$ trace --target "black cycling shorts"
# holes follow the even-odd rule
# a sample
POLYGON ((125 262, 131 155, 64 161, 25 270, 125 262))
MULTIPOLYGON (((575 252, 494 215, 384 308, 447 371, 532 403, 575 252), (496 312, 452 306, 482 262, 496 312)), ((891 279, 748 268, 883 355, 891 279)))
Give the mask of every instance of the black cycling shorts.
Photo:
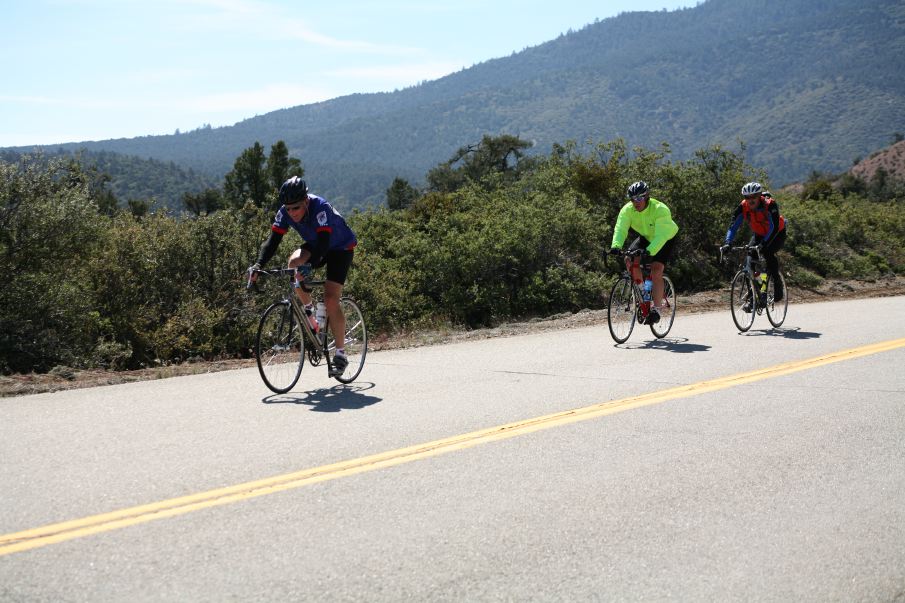
MULTIPOLYGON (((344 285, 355 254, 353 250, 331 250, 316 263, 312 263, 312 268, 319 268, 326 265, 326 280, 338 283, 344 285)), ((312 253, 314 246, 306 243, 302 248, 312 253)))
MULTIPOLYGON (((675 245, 675 237, 668 240, 659 251, 659 252, 651 257, 651 262, 661 262, 665 267, 672 258, 675 245)), ((629 246, 629 250, 646 249, 650 243, 645 237, 639 235, 629 246)))

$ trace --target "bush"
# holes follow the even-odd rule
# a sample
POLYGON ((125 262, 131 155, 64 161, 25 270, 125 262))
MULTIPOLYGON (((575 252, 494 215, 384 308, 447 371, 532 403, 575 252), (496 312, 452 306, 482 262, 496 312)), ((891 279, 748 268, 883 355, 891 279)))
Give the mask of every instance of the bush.
MULTIPOLYGON (((718 251, 743 182, 767 179, 735 153, 716 147, 699 151, 692 161, 670 162, 668 145, 654 152, 636 148, 630 153, 621 140, 582 149, 573 143, 555 147, 549 157, 519 163, 519 170, 461 172, 454 191, 425 193, 396 210, 381 209, 354 213, 348 218, 360 241, 345 290, 362 304, 373 336, 441 325, 472 327, 599 307, 621 265, 603 261, 612 239, 612 227, 630 181, 647 179, 656 197, 668 204, 678 225, 677 254, 668 270, 680 293, 726 285, 733 267, 718 264, 718 251)), ((285 283, 262 282, 263 295, 249 297, 244 290, 244 270, 255 258, 273 214, 250 205, 198 216, 110 211, 110 201, 75 164, 26 158, 17 164, 0 163, 0 266, 8 281, 0 290, 0 372, 50 371, 54 366, 124 369, 189 359, 250 355, 261 310, 285 292, 285 283)), ((873 278, 905 269, 905 200, 894 196, 878 202, 850 187, 845 192, 825 191, 818 201, 779 197, 778 201, 790 233, 780 259, 792 286, 815 287, 825 278, 873 278)), ((302 242, 290 232, 273 262, 278 265, 302 242)))

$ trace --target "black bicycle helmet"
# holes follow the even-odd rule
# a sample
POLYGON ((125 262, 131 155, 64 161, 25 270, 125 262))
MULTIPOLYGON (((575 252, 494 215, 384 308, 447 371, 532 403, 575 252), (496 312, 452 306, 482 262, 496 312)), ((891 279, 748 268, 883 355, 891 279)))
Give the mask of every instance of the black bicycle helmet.
POLYGON ((627 193, 629 198, 631 198, 649 194, 650 189, 647 183, 643 181, 638 181, 631 184, 628 188, 627 193))
POLYGON ((742 187, 741 192, 742 196, 748 197, 755 195, 760 195, 763 191, 762 184, 753 181, 746 184, 742 187))
POLYGON ((279 192, 279 201, 281 205, 293 204, 298 202, 305 198, 308 193, 308 187, 305 181, 297 176, 293 176, 285 181, 282 185, 279 192))

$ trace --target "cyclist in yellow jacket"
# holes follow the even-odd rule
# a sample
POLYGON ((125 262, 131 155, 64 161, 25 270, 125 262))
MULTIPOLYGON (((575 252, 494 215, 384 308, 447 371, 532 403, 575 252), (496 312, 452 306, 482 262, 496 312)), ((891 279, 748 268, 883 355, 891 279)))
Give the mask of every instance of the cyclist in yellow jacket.
MULTIPOLYGON (((645 255, 650 256, 652 289, 652 308, 647 320, 648 325, 659 321, 664 292, 663 277, 665 266, 672 257, 675 239, 678 227, 672 218, 670 209, 662 202, 650 196, 650 189, 646 182, 638 181, 628 187, 628 196, 630 201, 621 208, 615 225, 611 247, 613 252, 620 252, 630 231, 638 235, 629 247, 630 251, 642 249, 645 255)), ((636 257, 630 265, 627 259, 626 264, 636 282, 641 282, 640 258, 636 257)))

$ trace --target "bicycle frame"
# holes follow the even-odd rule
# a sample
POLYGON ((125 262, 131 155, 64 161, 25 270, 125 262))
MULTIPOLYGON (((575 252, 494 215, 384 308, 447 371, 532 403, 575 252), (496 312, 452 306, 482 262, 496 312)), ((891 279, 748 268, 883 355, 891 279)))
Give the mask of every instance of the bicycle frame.
MULTIPOLYGON (((744 259, 738 266, 736 273, 742 272, 748 275, 755 288, 755 293, 759 292, 758 286, 759 286, 757 275, 765 273, 766 269, 766 261, 763 255, 761 246, 758 245, 754 246, 745 245, 741 246, 730 247, 731 251, 738 252, 744 252, 744 259), (757 254, 757 259, 751 257, 750 252, 755 250, 757 254)), ((754 309, 758 314, 762 312, 766 305, 759 295, 754 295, 752 302, 754 309)))
POLYGON ((332 368, 330 354, 328 354, 327 331, 330 327, 328 319, 325 323, 321 338, 313 332, 303 305, 294 290, 293 280, 300 276, 299 287, 311 292, 311 287, 324 286, 325 280, 321 279, 310 279, 310 270, 291 268, 287 268, 267 270, 257 270, 258 274, 266 274, 272 276, 289 276, 289 290, 287 296, 284 300, 289 302, 294 318, 300 325, 304 336, 308 344, 306 348, 309 362, 313 367, 319 365, 322 358, 326 358, 328 370, 332 368))
MULTIPOLYGON (((635 308, 642 318, 646 318, 649 314, 652 303, 650 300, 644 300, 643 293, 641 287, 644 281, 650 279, 651 273, 651 264, 639 260, 638 266, 642 276, 640 281, 636 280, 633 274, 633 270, 626 266, 621 275, 622 278, 628 278, 632 286, 635 302, 635 308)), ((641 254, 640 250, 635 252, 624 252, 619 256, 624 260, 631 259, 633 264, 636 257, 640 258, 641 254)))
MULTIPOLYGON (((607 320, 610 333, 617 344, 624 343, 630 335, 636 322, 640 324, 647 324, 655 337, 661 339, 667 335, 672 327, 676 311, 675 289, 668 275, 663 274, 663 288, 659 319, 652 323, 647 321, 654 305, 653 300, 645 300, 642 291, 641 282, 635 280, 631 266, 625 265, 627 260, 634 262, 634 258, 643 255, 641 249, 627 252, 615 252, 611 255, 618 255, 624 264, 620 275, 613 284, 607 304, 607 320)), ((650 262, 639 262, 639 268, 643 279, 649 279, 652 267, 650 262)))
POLYGON ((313 367, 326 360, 329 376, 344 384, 350 383, 358 377, 365 363, 368 337, 363 312, 351 297, 341 296, 338 301, 338 310, 344 320, 337 319, 337 323, 346 326, 337 334, 328 316, 322 328, 313 329, 304 305, 295 289, 299 287, 310 293, 312 287, 325 285, 326 281, 310 279, 311 267, 304 265, 299 267, 268 270, 257 269, 249 274, 247 289, 255 288, 256 277, 265 274, 271 276, 288 276, 290 288, 287 296, 276 300, 262 313, 255 341, 255 354, 260 375, 267 386, 276 393, 285 393, 295 386, 301 374, 306 358, 313 367), (335 363, 333 354, 340 348, 346 352, 342 357, 345 362, 335 363))
MULTIPOLYGON (((769 321, 773 327, 780 327, 785 320, 788 303, 788 294, 782 273, 775 280, 771 277, 763 278, 766 273, 766 260, 759 245, 745 245, 730 248, 734 252, 744 252, 744 257, 730 281, 730 312, 737 328, 744 333, 751 328, 755 316, 766 312, 769 321), (779 285, 785 292, 785 297, 779 302, 775 301, 773 294, 779 285), (756 252, 756 258, 751 256, 751 252, 756 252), (757 278, 758 272, 761 278, 757 278)), ((724 260, 724 253, 721 247, 720 260, 724 260)))

